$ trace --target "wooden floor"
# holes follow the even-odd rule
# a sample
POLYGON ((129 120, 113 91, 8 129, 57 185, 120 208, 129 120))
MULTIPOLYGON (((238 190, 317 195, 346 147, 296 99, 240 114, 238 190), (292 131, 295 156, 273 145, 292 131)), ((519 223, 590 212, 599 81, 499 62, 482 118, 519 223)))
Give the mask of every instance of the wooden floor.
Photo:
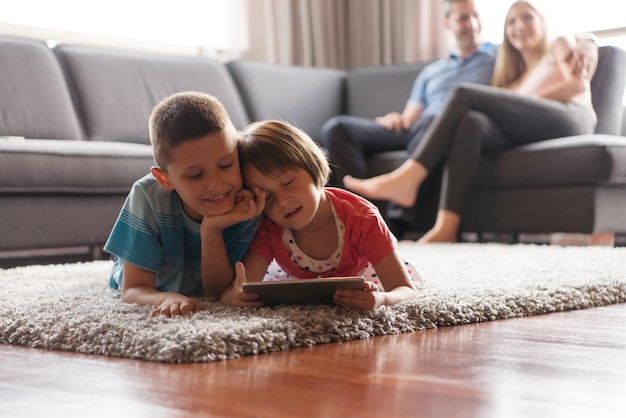
POLYGON ((610 417, 626 417, 626 303, 606 307, 444 328, 350 342, 324 345, 213 363, 173 365, 0 345, 0 417, 173 417, 405 417, 610 417))

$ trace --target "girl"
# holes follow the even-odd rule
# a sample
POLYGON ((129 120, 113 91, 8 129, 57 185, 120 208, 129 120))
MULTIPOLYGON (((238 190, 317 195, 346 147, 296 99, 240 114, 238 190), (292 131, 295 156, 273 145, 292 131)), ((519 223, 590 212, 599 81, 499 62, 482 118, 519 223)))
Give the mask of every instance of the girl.
POLYGON ((335 301, 338 305, 363 310, 371 310, 383 305, 389 305, 417 297, 417 290, 414 280, 420 281, 415 269, 402 261, 396 249, 396 241, 375 206, 366 200, 342 189, 325 188, 330 172, 328 160, 318 145, 302 131, 285 122, 277 121, 265 121, 252 124, 245 129, 239 144, 239 157, 245 184, 249 189, 254 190, 260 201, 265 199, 264 218, 243 263, 238 265, 235 284, 222 295, 222 302, 230 305, 257 306, 261 304, 254 295, 242 293, 241 285, 245 281, 261 281, 267 273, 266 281, 273 279, 274 272, 267 270, 270 263, 275 259, 284 277, 301 279, 321 277, 363 276, 367 279, 364 290, 342 290, 335 293, 335 301))
POLYGON ((365 180, 347 177, 343 180, 346 187, 372 199, 391 200, 404 207, 411 207, 415 202, 419 186, 439 163, 446 162, 439 209, 434 227, 421 238, 420 242, 456 242, 464 203, 471 190, 482 153, 498 151, 506 148, 559 137, 593 133, 597 119, 591 101, 590 80, 597 65, 597 45, 589 39, 579 41, 573 37, 561 37, 549 44, 543 17, 529 1, 516 1, 508 9, 504 29, 504 41, 499 50, 492 84, 496 87, 464 84, 453 91, 444 110, 424 135, 420 144, 409 160, 392 172, 365 180))

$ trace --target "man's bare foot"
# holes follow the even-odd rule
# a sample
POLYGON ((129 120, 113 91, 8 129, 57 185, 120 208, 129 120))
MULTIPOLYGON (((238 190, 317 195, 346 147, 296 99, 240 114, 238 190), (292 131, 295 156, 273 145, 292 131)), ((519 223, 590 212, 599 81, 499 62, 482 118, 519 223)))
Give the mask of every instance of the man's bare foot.
POLYGON ((417 241, 418 244, 437 243, 453 243, 457 242, 457 237, 461 219, 459 215, 451 211, 440 209, 437 213, 435 224, 428 232, 417 241))
POLYGON ((411 160, 392 172, 366 179, 358 179, 351 176, 344 176, 343 181, 345 187, 367 198, 378 200, 385 200, 394 202, 403 207, 410 207, 414 205, 417 198, 418 188, 427 175, 426 171, 421 165, 417 167, 415 162, 411 160))

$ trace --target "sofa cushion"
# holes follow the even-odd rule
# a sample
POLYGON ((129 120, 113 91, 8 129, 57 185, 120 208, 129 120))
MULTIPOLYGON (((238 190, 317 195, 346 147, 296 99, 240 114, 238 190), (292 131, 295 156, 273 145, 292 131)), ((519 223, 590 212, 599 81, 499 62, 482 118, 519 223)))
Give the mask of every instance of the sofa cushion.
POLYGON ((242 127, 248 120, 247 114, 231 77, 223 63, 216 60, 201 57, 167 56, 145 53, 116 51, 73 45, 58 45, 54 50, 61 61, 68 76, 75 100, 81 110, 87 136, 92 140, 149 143, 148 122, 149 116, 153 108, 159 101, 176 92, 193 90, 212 94, 218 98, 224 105, 236 127, 242 127))
POLYGON ((347 79, 347 113, 351 115, 372 118, 385 114, 391 111, 402 111, 409 97, 414 82, 417 75, 429 62, 404 64, 373 66, 353 69, 348 72, 347 79))
POLYGON ((79 122, 62 72, 57 60, 45 43, 23 39, 0 36, 0 99, 0 136, 20 136, 29 138, 78 140, 82 135, 79 122))
POLYGON ((98 141, 40 140, 12 140, 0 139, 0 194, 27 194, 60 193, 105 194, 116 193, 125 195, 130 189, 134 181, 146 174, 154 163, 150 146, 145 144, 115 143, 98 141))
POLYGON ((552 139, 509 149, 492 156, 487 156, 481 162, 475 188, 484 189, 531 187, 545 187, 626 184, 626 138, 619 136, 594 134, 552 139))
POLYGON ((343 90, 345 73, 339 70, 278 65, 244 60, 235 60, 226 64, 238 87, 251 120, 276 119, 284 120, 294 124, 311 136, 314 140, 318 140, 322 125, 330 118, 343 112, 343 90))
MULTIPOLYGON (((475 189, 510 189, 531 187, 590 186, 597 185, 626 184, 626 137, 594 134, 552 139, 509 149, 482 159, 475 183, 475 189)), ((368 172, 372 175, 378 175, 396 169, 406 158, 406 153, 402 151, 393 151, 374 155, 368 161, 368 172)))

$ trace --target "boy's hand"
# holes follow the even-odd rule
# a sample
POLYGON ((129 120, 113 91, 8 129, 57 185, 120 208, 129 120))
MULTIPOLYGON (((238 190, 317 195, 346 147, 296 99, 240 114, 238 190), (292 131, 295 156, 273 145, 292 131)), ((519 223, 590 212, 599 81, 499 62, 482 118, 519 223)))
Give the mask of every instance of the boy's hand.
POLYGON ((337 305, 362 311, 373 310, 383 305, 384 301, 384 298, 378 287, 374 282, 366 281, 365 286, 363 290, 336 290, 334 297, 334 301, 337 305))
POLYGON ((233 306, 258 307, 263 306, 263 302, 258 300, 258 296, 253 293, 247 293, 243 292, 243 285, 246 281, 245 268, 242 262, 237 262, 235 266, 236 276, 233 286, 225 290, 220 299, 223 304, 233 306))
POLYGON ((188 297, 178 294, 169 294, 158 307, 151 311, 150 316, 162 315, 167 317, 171 317, 181 315, 186 315, 192 312, 196 312, 200 309, 199 305, 188 297))
POLYGON ((235 223, 251 219, 261 214, 264 209, 266 201, 266 193, 257 187, 253 192, 247 189, 242 189, 236 194, 235 201, 235 205, 232 212, 235 216, 239 216, 242 218, 235 223))
POLYGON ((232 210, 226 214, 215 216, 205 216, 202 221, 202 229, 206 228, 221 232, 224 229, 238 223, 252 219, 258 216, 262 213, 265 206, 266 198, 266 193, 258 189, 253 192, 246 189, 242 189, 236 193, 234 206, 232 210))

